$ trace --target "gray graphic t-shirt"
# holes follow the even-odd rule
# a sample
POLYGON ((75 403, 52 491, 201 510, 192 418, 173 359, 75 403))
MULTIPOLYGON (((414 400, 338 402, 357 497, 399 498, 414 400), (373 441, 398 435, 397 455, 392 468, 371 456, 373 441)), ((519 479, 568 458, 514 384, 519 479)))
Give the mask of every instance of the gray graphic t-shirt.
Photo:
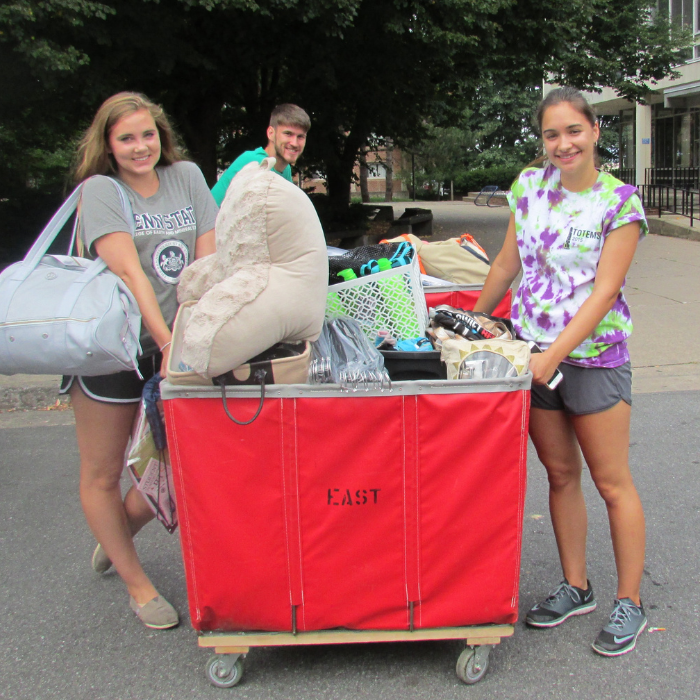
MULTIPOLYGON (((218 209, 201 172, 194 163, 184 161, 156 168, 160 183, 158 192, 147 199, 120 181, 130 201, 133 211, 135 233, 134 240, 142 267, 153 287, 166 323, 172 327, 177 309, 176 290, 181 271, 194 260, 196 238, 214 228, 218 209)), ((114 184, 106 176, 96 176, 85 182, 83 190, 81 209, 83 241, 91 254, 95 255, 93 245, 100 236, 119 231, 131 231, 114 184)), ((141 340, 144 355, 152 354, 157 348, 147 331, 142 327, 141 340)))

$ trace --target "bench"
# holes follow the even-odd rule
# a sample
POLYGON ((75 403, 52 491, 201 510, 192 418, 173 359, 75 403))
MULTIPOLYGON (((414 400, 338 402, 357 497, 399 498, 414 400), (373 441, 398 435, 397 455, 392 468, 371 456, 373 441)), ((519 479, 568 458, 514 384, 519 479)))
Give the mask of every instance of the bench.
POLYGON ((346 230, 324 232, 324 236, 327 242, 332 241, 336 242, 337 246, 344 249, 349 250, 356 247, 370 244, 368 233, 367 229, 348 229, 346 230))
POLYGON ((386 222, 390 223, 388 230, 373 234, 365 229, 331 231, 324 234, 327 241, 335 241, 339 240, 338 247, 348 249, 377 242, 378 238, 394 238, 405 233, 411 233, 419 237, 428 237, 432 235, 433 215, 431 209, 415 208, 406 208, 402 215, 397 219, 393 219, 393 207, 389 205, 372 207, 375 211, 368 217, 371 222, 386 222))
POLYGON ((367 207, 371 210, 368 216, 369 221, 380 222, 393 222, 394 218, 393 205, 375 205, 367 207))
POLYGON ((419 237, 428 237, 432 235, 433 230, 433 214, 430 209, 416 208, 406 208, 404 212, 398 219, 394 220, 387 236, 389 238, 395 237, 405 233, 411 233, 419 237))

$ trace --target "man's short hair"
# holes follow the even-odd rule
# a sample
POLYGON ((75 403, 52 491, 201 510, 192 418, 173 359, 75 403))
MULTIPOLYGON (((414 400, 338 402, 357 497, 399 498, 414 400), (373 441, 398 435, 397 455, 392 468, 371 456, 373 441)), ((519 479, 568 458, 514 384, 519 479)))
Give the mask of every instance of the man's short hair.
POLYGON ((290 103, 287 103, 276 106, 273 110, 270 119, 270 126, 275 128, 281 125, 298 127, 305 132, 309 131, 311 124, 309 116, 303 109, 296 105, 290 103))

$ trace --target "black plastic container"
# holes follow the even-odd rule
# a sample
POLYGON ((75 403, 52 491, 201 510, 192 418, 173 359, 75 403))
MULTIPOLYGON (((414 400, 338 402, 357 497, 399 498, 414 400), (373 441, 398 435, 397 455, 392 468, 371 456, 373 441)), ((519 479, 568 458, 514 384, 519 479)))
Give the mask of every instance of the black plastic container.
POLYGON ((384 360, 385 367, 392 381, 408 381, 438 379, 446 379, 446 365, 440 360, 440 351, 397 351, 381 350, 384 360))

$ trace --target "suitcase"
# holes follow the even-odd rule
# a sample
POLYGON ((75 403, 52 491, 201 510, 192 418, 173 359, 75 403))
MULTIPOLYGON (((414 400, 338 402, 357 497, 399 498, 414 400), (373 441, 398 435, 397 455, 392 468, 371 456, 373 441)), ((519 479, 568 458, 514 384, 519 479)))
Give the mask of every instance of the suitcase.
MULTIPOLYGON (((234 685, 241 677, 240 655, 253 646, 262 645, 461 638, 471 645, 458 660, 457 673, 467 683, 480 679, 488 663, 488 646, 511 634, 517 617, 520 556, 525 485, 530 374, 518 378, 472 382, 428 381, 398 382, 384 392, 343 393, 333 385, 268 386, 261 415, 249 426, 236 425, 225 416, 219 387, 175 387, 164 381, 161 385, 176 492, 191 622, 200 635, 199 644, 230 656, 211 658, 206 672, 214 685, 234 685)), ((228 410, 239 420, 253 416, 260 400, 259 387, 228 388, 228 410)))

